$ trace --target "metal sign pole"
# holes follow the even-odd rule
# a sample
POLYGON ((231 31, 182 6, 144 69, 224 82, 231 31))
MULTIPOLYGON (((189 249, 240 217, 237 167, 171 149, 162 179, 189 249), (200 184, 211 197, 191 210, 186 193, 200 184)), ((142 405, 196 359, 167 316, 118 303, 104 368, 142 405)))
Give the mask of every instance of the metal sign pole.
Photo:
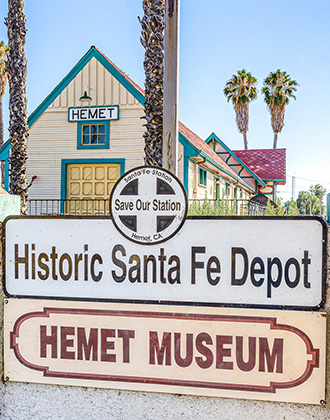
POLYGON ((168 170, 177 175, 178 147, 178 73, 179 51, 179 12, 180 0, 165 0, 165 55, 164 78, 164 103, 163 126, 163 167, 168 170))

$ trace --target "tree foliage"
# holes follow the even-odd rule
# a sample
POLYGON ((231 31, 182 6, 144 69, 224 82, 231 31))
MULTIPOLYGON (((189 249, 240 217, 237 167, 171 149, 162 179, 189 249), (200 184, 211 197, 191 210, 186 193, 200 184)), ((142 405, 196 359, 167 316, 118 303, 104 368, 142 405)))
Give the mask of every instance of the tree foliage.
POLYGON ((230 100, 233 104, 236 115, 236 121, 239 133, 243 134, 244 148, 248 149, 247 135, 249 120, 249 103, 253 100, 257 98, 257 92, 256 88, 257 80, 252 74, 244 69, 237 71, 237 74, 232 75, 231 79, 228 80, 223 91, 228 103, 230 100))
POLYGON ((320 184, 311 185, 308 191, 300 191, 298 195, 297 201, 297 206, 299 210, 300 214, 307 215, 321 215, 325 213, 325 207, 323 203, 323 199, 327 190, 320 184))
POLYGON ((286 105, 288 105, 290 99, 296 99, 295 93, 297 89, 298 83, 294 80, 284 71, 279 69, 274 72, 272 72, 264 79, 264 86, 262 89, 262 93, 264 96, 264 100, 271 114, 271 121, 274 137, 273 148, 277 147, 278 134, 282 131, 284 125, 285 109, 286 105))

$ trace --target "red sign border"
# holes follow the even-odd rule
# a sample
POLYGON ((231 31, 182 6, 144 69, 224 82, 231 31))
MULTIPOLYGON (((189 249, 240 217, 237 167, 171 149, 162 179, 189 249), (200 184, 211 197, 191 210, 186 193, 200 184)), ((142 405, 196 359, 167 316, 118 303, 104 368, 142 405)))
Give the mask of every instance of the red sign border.
POLYGON ((44 307, 43 312, 32 312, 24 314, 17 319, 10 334, 10 349, 12 349, 18 361, 27 368, 43 372, 43 377, 53 377, 71 379, 75 379, 138 383, 203 388, 272 393, 276 393, 276 389, 292 388, 302 384, 311 376, 313 369, 319 367, 319 349, 314 349, 311 339, 303 331, 296 327, 284 324, 277 324, 277 317, 232 316, 228 315, 194 314, 167 312, 130 311, 122 310, 96 310, 84 309, 44 307), (258 323, 269 324, 271 330, 285 330, 297 334, 304 342, 306 346, 307 354, 312 356, 312 360, 307 360, 306 368, 304 372, 300 377, 293 381, 283 382, 270 382, 270 386, 253 386, 245 384, 234 384, 198 381, 187 381, 176 379, 125 376, 98 374, 89 374, 53 371, 46 366, 35 365, 24 359, 20 352, 18 344, 16 340, 19 336, 20 325, 28 319, 41 317, 48 318, 52 314, 57 314, 70 314, 126 317, 147 318, 172 319, 229 322, 258 323))

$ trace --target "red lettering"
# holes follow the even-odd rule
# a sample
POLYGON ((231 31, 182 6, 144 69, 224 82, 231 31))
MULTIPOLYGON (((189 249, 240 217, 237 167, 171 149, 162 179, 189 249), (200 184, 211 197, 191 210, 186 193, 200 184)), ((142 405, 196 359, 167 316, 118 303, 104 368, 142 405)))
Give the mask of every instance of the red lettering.
POLYGON ((112 338, 115 337, 115 330, 113 329, 101 329, 101 361, 114 362, 116 362, 116 355, 114 354, 108 354, 107 350, 114 350, 115 344, 114 346, 114 341, 108 341, 108 338, 112 338))
POLYGON ((75 352, 73 351, 68 351, 67 348, 69 347, 73 347, 74 343, 74 339, 68 339, 67 336, 70 335, 74 335, 75 331, 75 327, 61 327, 61 359, 75 359, 75 352))
POLYGON ((276 363, 276 373, 283 373, 283 339, 275 338, 274 341, 272 353, 271 354, 267 338, 259 337, 259 372, 265 372, 265 361, 266 359, 268 372, 274 372, 275 361, 276 363))
POLYGON ((231 349, 229 348, 224 348, 225 343, 226 344, 232 344, 233 338, 232 336, 217 335, 216 338, 216 346, 217 350, 216 355, 216 368, 219 369, 233 370, 233 364, 232 362, 224 361, 224 357, 230 357, 231 355, 231 349))
POLYGON ((135 334, 134 330, 120 330, 119 328, 118 333, 118 337, 123 339, 123 363, 129 363, 130 361, 130 344, 129 340, 133 338, 135 338, 135 334))
POLYGON ((186 356, 184 359, 181 355, 181 333, 174 333, 174 351, 175 361, 179 367, 186 367, 191 365, 193 357, 193 334, 186 334, 186 356))
POLYGON ((161 348, 159 345, 158 335, 157 332, 151 331, 149 333, 149 364, 155 365, 157 357, 157 364, 162 365, 164 361, 165 356, 165 365, 171 365, 171 333, 167 332, 163 333, 161 348))
POLYGON ((248 342, 248 361, 246 362, 244 361, 243 352, 243 337, 241 336, 237 336, 236 339, 236 359, 237 365, 240 370, 245 371, 245 372, 250 371, 255 367, 256 359, 256 338, 254 337, 249 337, 248 342))
POLYGON ((213 361, 213 354, 211 350, 203 344, 204 342, 209 345, 213 345, 212 339, 210 335, 204 332, 199 334, 198 334, 196 338, 196 350, 206 358, 198 357, 195 358, 197 365, 203 369, 209 368, 212 365, 213 361))
POLYGON ((51 335, 48 336, 46 333, 46 326, 41 324, 40 329, 40 357, 46 358, 47 356, 47 350, 46 346, 49 345, 51 346, 51 357, 53 358, 57 358, 57 326, 51 326, 51 335))
POLYGON ((85 328, 79 327, 77 329, 77 360, 83 360, 83 353, 85 357, 84 361, 85 360, 90 360, 91 354, 92 352, 92 360, 97 362, 98 356, 98 329, 94 328, 90 328, 89 339, 87 340, 85 328))

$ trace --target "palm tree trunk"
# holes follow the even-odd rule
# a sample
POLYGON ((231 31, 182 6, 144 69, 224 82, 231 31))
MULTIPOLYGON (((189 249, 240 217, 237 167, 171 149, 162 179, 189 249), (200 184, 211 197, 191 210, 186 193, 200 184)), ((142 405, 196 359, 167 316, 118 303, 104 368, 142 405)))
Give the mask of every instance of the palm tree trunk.
POLYGON ((145 83, 145 98, 146 96, 145 106, 146 132, 144 133, 145 145, 145 164, 148 165, 162 166, 163 108, 164 46, 164 25, 165 19, 164 4, 164 0, 143 0, 144 17, 140 21, 142 29, 141 43, 145 49, 145 57, 144 66, 146 78, 145 83))
POLYGON ((277 132, 274 133, 274 137, 273 148, 275 149, 277 148, 278 134, 277 132))
MULTIPOLYGON (((3 112, 3 97, 1 97, 0 100, 0 148, 3 146, 4 142, 4 131, 3 112)), ((4 175, 5 177, 4 168, 4 162, 0 162, 1 184, 1 186, 4 187, 4 175)))
POLYGON ((243 136, 244 146, 245 150, 249 150, 248 149, 247 133, 245 132, 243 132, 243 136))
POLYGON ((27 156, 26 145, 28 136, 27 113, 26 82, 27 67, 24 49, 26 32, 25 24, 26 20, 24 12, 24 0, 8 0, 8 16, 5 20, 8 30, 8 45, 9 49, 8 60, 9 100, 10 118, 9 127, 9 131, 11 142, 10 169, 9 173, 10 177, 10 183, 9 185, 10 193, 21 196, 21 210, 22 214, 26 214, 26 208, 28 193, 26 178, 26 164, 27 156))

